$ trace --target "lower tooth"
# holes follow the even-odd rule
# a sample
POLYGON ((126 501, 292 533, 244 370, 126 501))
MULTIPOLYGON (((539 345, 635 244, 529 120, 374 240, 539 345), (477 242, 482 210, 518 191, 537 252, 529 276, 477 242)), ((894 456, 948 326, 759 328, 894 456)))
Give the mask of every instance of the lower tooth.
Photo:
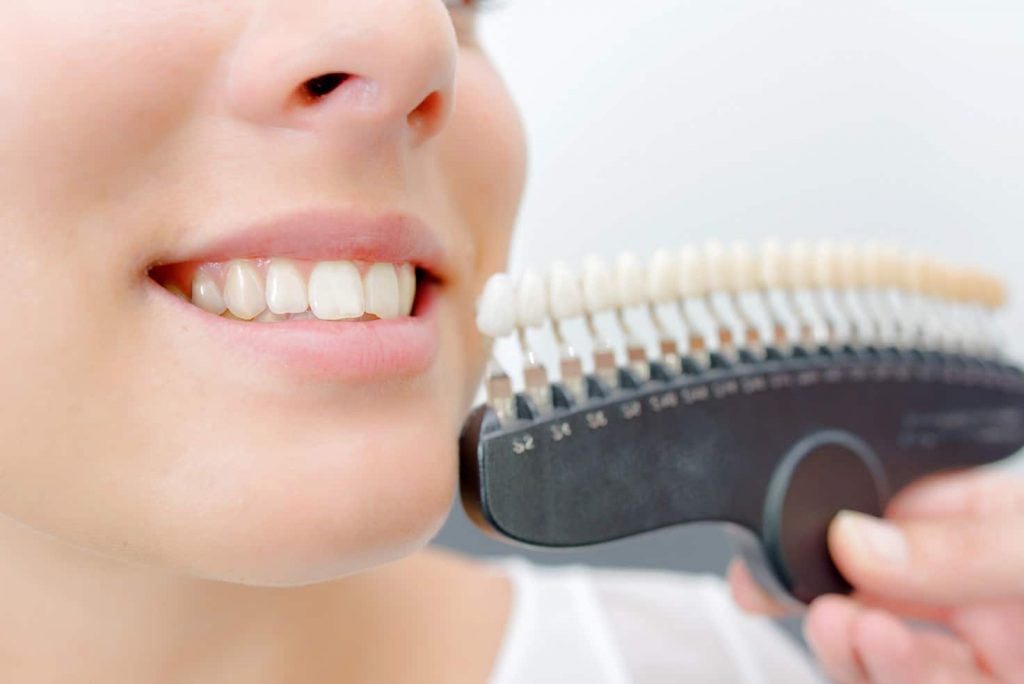
POLYGON ((288 320, 316 320, 316 318, 311 311, 308 310, 300 313, 291 314, 288 320))

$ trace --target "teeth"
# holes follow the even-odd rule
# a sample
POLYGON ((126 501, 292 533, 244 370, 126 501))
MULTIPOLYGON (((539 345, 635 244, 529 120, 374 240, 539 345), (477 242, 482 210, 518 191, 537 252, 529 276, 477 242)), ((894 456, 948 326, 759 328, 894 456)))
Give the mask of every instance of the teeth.
POLYGON ((201 269, 196 271, 192 284, 192 303, 201 308, 216 315, 223 313, 227 308, 218 286, 211 276, 205 271, 201 269))
POLYGON ((308 309, 308 303, 305 279, 295 263, 286 259, 275 259, 270 262, 267 273, 266 298, 268 309, 275 314, 292 314, 304 312, 308 309))
POLYGON ((362 280, 358 270, 354 264, 348 261, 319 262, 314 268, 310 276, 308 290, 310 307, 316 317, 322 320, 336 320, 361 317, 364 313, 364 297, 362 280))
POLYGON ((399 315, 400 307, 400 295, 398 277, 393 265, 389 263, 376 263, 371 266, 363 280, 363 285, 365 296, 365 311, 369 314, 374 314, 383 319, 394 318, 399 315))
POLYGON ((399 297, 399 315, 404 316, 409 316, 413 309, 416 291, 416 276, 415 269, 410 263, 402 263, 398 269, 399 297))
MULTIPOLYGON (((412 315, 416 300, 417 280, 416 267, 409 263, 334 261, 312 262, 275 257, 262 259, 236 259, 226 262, 211 262, 198 265, 192 277, 190 302, 204 310, 230 319, 263 322, 298 320, 329 320, 356 319, 373 320, 364 313, 382 320, 412 315)), ((167 290, 189 300, 174 281, 163 283, 167 290)))
POLYGON ((242 260, 233 260, 228 267, 224 292, 224 299, 228 309, 234 316, 246 320, 250 320, 254 318, 266 308, 266 302, 263 285, 258 270, 252 263, 242 260))

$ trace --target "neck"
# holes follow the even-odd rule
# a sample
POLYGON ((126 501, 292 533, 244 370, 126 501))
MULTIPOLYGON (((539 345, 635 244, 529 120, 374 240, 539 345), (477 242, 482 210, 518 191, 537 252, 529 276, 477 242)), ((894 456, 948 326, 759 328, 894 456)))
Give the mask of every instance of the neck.
MULTIPOLYGON (((347 578, 299 587, 255 587, 201 579, 107 557, 74 547, 0 516, 0 603, 4 608, 0 637, 6 656, 0 659, 0 681, 95 682, 126 681, 212 683, 243 681, 254 684, 287 681, 387 681, 385 671, 407 655, 422 652, 435 635, 425 635, 431 624, 428 595, 444 591, 444 585, 466 585, 453 568, 466 566, 429 551, 347 578)), ((499 636, 505 613, 489 611, 496 616, 499 636)), ((486 674, 489 659, 480 664, 486 674)))

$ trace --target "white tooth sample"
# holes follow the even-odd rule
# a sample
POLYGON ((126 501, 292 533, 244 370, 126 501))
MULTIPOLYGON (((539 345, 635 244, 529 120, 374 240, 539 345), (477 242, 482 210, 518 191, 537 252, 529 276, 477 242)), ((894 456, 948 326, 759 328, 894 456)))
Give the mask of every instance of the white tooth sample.
POLYGON ((412 312, 415 300, 416 290, 416 280, 415 267, 409 263, 403 263, 398 268, 399 304, 399 316, 409 316, 412 312))
POLYGON ((645 305, 647 300, 647 279, 644 264, 636 255, 630 252, 622 252, 616 260, 615 273, 615 288, 617 303, 622 308, 638 307, 645 305))
POLYGON ((684 298, 701 297, 707 292, 707 283, 704 266, 700 254, 694 246, 685 246, 679 250, 677 266, 679 296, 684 298))
POLYGON ((861 286, 861 272, 857 247, 851 243, 846 243, 839 246, 837 256, 839 287, 854 289, 861 286))
POLYGON ((676 260, 670 251, 663 249, 659 249, 652 255, 647 272, 647 286, 649 299, 655 303, 665 303, 674 301, 678 295, 678 277, 676 260))
POLYGON ((308 309, 308 303, 305 278, 295 263, 287 259, 273 259, 268 268, 266 282, 266 299, 269 310, 275 314, 287 314, 300 313, 308 309))
POLYGON ((227 307, 221 294, 220 289, 210 274, 199 268, 195 273, 192 283, 192 303, 201 308, 216 315, 223 313, 227 307))
POLYGON ((838 262, 839 258, 839 251, 833 243, 827 240, 820 240, 815 243, 813 251, 813 266, 811 274, 811 280, 814 287, 819 288, 833 288, 841 286, 841 281, 838 262))
POLYGON ((398 277, 394 267, 391 263, 374 263, 368 270, 364 277, 363 282, 365 301, 365 313, 374 314, 383 319, 395 318, 399 315, 400 307, 400 297, 398 277))
POLYGON ((704 271, 707 287, 713 291, 727 290, 731 280, 727 253, 723 245, 719 241, 712 240, 705 243, 702 253, 704 271))
POLYGON ((880 254, 882 286, 887 289, 895 289, 900 287, 901 283, 903 263, 902 255, 899 249, 890 244, 884 244, 880 246, 880 254))
POLYGON ((542 276, 535 271, 527 270, 520 277, 516 291, 516 316, 519 326, 535 328, 543 326, 548 314, 548 298, 546 285, 542 276))
POLYGON ((781 243, 775 239, 767 239, 762 244, 758 256, 758 281, 761 288, 774 290, 784 287, 786 283, 785 272, 785 257, 781 243))
POLYGON ((808 243, 802 240, 797 240, 790 244, 786 252, 784 277, 787 285, 794 289, 802 289, 810 287, 813 282, 813 256, 808 243))
POLYGON ((924 294, 926 277, 927 263, 926 257, 918 253, 914 253, 907 256, 904 267, 903 274, 903 289, 908 292, 919 295, 924 294))
POLYGON ((363 284, 358 270, 354 264, 348 261, 327 261, 317 263, 309 276, 308 291, 310 307, 316 317, 322 320, 336 320, 361 317, 364 312, 363 284))
POLYGON ((752 252, 747 244, 743 242, 737 241, 730 244, 729 259, 731 263, 732 287, 735 292, 743 292, 752 290, 757 287, 757 263, 752 252))
POLYGON ((614 279, 611 271, 606 261, 597 255, 589 255, 583 259, 582 270, 582 287, 584 304, 588 312, 596 313, 614 308, 617 302, 614 279))
POLYGON ((549 310, 552 317, 557 320, 572 318, 581 315, 583 311, 583 298, 578 279, 569 266, 563 262, 556 262, 551 265, 549 272, 549 310))
POLYGON ((476 322, 478 330, 485 335, 494 338, 503 337, 509 335, 514 331, 516 323, 516 290, 510 277, 504 273, 496 273, 489 278, 480 297, 477 302, 477 309, 476 322))
POLYGON ((266 308, 266 301, 262 279, 255 265, 247 260, 233 260, 228 266, 224 290, 224 300, 228 310, 235 316, 244 320, 250 320, 254 318, 266 308))
POLYGON ((860 276, 863 285, 869 288, 881 288, 884 283, 884 259, 881 245, 875 241, 869 241, 859 248, 858 253, 860 276))

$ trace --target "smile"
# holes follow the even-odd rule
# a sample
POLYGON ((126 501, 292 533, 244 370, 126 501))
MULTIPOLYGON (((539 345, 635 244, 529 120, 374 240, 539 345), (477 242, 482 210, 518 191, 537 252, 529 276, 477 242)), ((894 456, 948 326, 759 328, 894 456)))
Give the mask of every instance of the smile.
POLYGON ((376 217, 352 214, 308 213, 257 226, 164 259, 148 268, 149 280, 159 292, 158 303, 187 318, 186 333, 197 330, 232 356, 246 354, 309 376, 346 381, 378 381, 389 377, 415 375, 430 366, 437 352, 439 334, 434 311, 445 273, 444 252, 423 223, 401 214, 376 217))

